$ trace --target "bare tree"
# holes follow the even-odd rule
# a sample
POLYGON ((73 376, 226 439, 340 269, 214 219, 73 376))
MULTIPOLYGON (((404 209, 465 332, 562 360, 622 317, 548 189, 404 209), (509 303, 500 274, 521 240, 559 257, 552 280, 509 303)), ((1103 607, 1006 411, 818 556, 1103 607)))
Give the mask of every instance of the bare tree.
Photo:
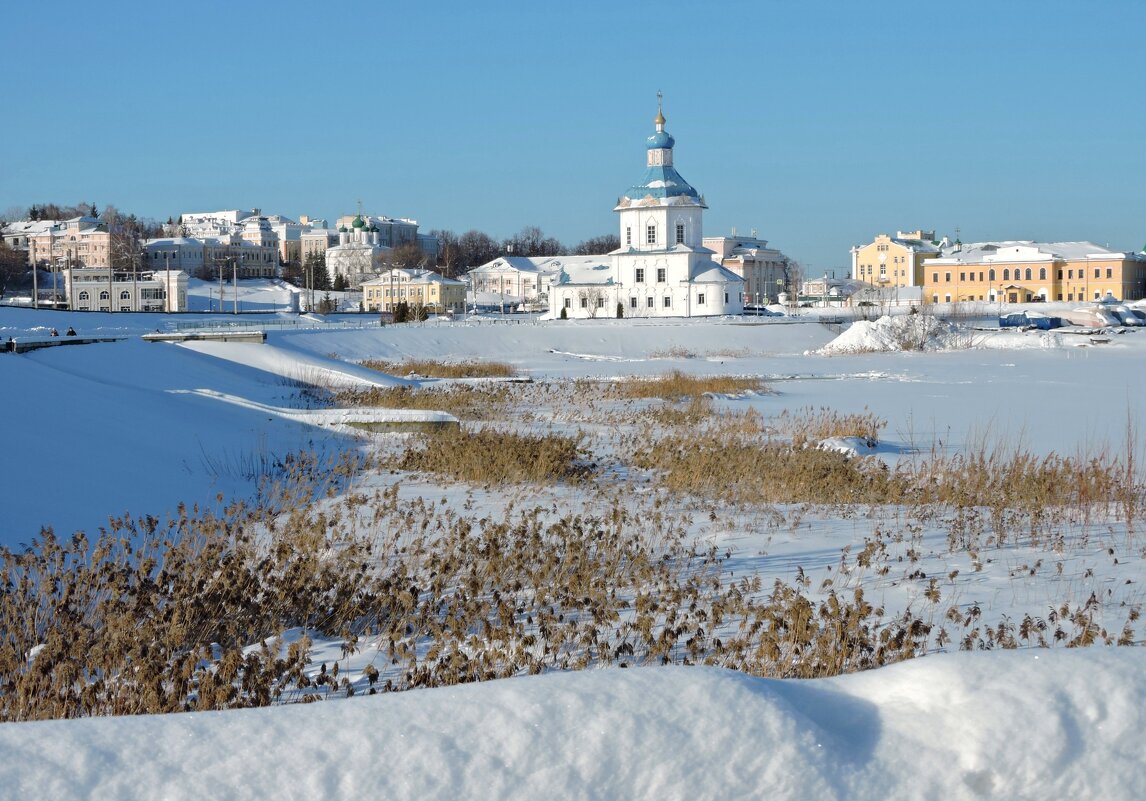
POLYGON ((555 256, 563 253, 563 247, 559 241, 551 237, 546 237, 539 226, 526 226, 513 237, 502 243, 507 251, 511 245, 513 254, 523 256, 555 256))
POLYGON ((495 259, 501 253, 501 249, 496 241, 482 231, 470 230, 461 235, 458 240, 458 246, 460 250, 460 264, 467 270, 473 267, 479 266, 495 259))
POLYGON ((5 294, 9 285, 18 282, 28 268, 28 257, 24 252, 11 248, 6 241, 0 239, 0 297, 5 294))
POLYGON ((572 253, 578 255, 601 255, 609 253, 620 248, 620 241, 619 236, 612 234, 606 234, 587 239, 577 244, 572 253))
POLYGON ((454 277, 460 273, 465 266, 461 259, 462 252, 459 243, 459 237, 453 231, 444 229, 434 229, 429 232, 431 236, 436 237, 440 243, 438 259, 438 266, 445 277, 454 277))
POLYGON ((582 301, 583 307, 587 310, 589 318, 596 318, 599 312, 604 311, 604 303, 606 299, 606 292, 602 287, 585 287, 578 291, 578 298, 582 301))
POLYGON ((391 267, 405 269, 424 268, 428 262, 428 258, 422 249, 415 242, 407 242, 394 246, 387 258, 387 262, 391 267))

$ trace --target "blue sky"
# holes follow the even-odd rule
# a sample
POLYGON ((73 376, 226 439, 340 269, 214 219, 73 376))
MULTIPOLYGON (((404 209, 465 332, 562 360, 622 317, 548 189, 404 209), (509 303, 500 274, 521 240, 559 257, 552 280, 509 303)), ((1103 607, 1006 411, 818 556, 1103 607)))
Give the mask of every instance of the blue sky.
POLYGON ((847 266, 849 247, 878 233, 923 226, 970 241, 993 238, 1088 239, 1117 248, 1141 248, 1146 240, 1146 100, 1144 96, 1146 4, 1138 2, 722 2, 454 2, 327 4, 309 2, 73 3, 44 4, 22 3, 0 15, 0 66, 5 76, 0 211, 37 202, 93 201, 161 219, 184 211, 258 207, 269 213, 334 217, 363 205, 366 212, 416 218, 423 228, 480 229, 500 238, 531 224, 570 244, 615 229, 614 201, 644 170, 643 140, 651 131, 658 89, 664 91, 667 128, 676 138, 676 167, 707 198, 706 234, 753 229, 815 272, 847 266))

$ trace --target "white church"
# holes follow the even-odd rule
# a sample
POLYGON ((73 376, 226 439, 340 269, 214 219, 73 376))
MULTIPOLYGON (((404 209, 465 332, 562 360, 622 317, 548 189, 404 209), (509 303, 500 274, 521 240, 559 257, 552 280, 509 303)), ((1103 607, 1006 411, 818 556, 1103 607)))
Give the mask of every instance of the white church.
POLYGON ((654 133, 646 140, 647 164, 642 180, 620 197, 614 210, 619 216, 621 248, 597 259, 568 265, 551 277, 548 294, 550 318, 570 318, 615 317, 620 313, 627 317, 689 317, 743 314, 744 280, 712 259, 715 252, 703 246, 703 212, 707 207, 704 199, 673 167, 674 138, 665 131, 665 118, 659 104, 654 133))

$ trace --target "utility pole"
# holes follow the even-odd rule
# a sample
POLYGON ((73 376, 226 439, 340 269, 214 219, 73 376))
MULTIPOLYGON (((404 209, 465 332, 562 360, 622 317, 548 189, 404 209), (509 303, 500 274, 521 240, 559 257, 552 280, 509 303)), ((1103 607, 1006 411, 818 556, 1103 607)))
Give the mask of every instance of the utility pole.
POLYGON ((223 267, 228 260, 228 256, 216 256, 212 256, 212 260, 215 264, 219 281, 219 304, 218 309, 219 313, 223 313, 224 309, 224 298, 223 267))
POLYGON ((35 242, 30 240, 30 249, 33 278, 33 308, 38 310, 38 267, 35 254, 35 242))
POLYGON ((238 313, 237 277, 237 259, 232 259, 233 271, 233 312, 236 316, 238 313))

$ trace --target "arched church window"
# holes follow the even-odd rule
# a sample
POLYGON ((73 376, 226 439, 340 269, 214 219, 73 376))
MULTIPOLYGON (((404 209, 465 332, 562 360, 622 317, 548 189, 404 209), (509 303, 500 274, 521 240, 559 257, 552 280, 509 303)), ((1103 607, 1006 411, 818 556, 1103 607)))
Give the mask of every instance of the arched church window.
POLYGON ((655 223, 649 223, 647 227, 647 239, 646 237, 647 244, 655 244, 657 240, 656 237, 656 227, 655 223))
POLYGON ((685 240, 685 228, 684 224, 678 222, 676 225, 676 238, 675 240, 677 244, 683 244, 685 240))

